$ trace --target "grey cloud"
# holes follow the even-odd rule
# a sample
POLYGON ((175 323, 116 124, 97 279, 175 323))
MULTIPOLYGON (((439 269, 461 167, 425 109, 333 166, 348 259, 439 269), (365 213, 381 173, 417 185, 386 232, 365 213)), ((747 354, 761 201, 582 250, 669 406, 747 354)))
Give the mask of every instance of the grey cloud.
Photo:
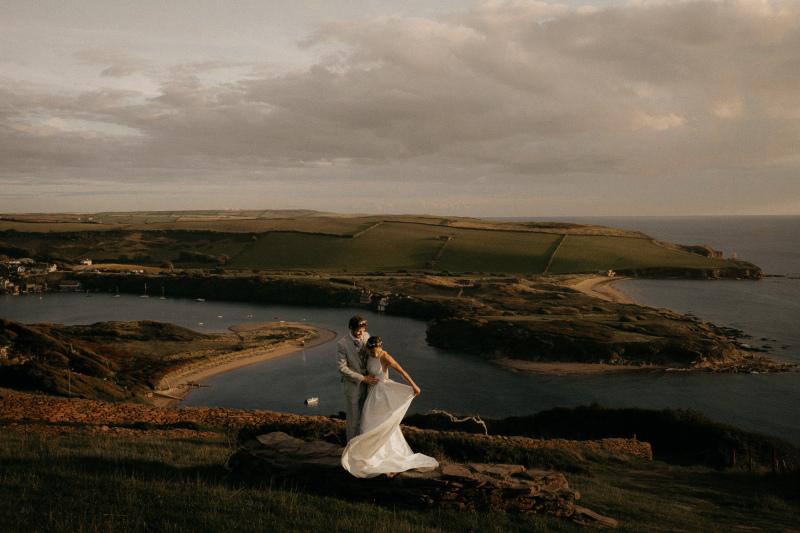
POLYGON ((98 49, 91 49, 77 52, 75 57, 85 64, 92 64, 107 65, 100 73, 101 76, 112 77, 125 77, 137 73, 146 71, 152 66, 151 62, 122 53, 98 49))
MULTIPOLYGON (((74 97, 15 94, 17 120, 28 111, 119 125, 137 132, 139 136, 105 135, 89 138, 62 131, 44 139, 15 128, 4 118, 0 139, 17 148, 2 151, 4 168, 56 165, 60 158, 72 165, 175 169, 240 168, 303 168, 326 162, 367 167, 406 162, 449 168, 454 180, 461 170, 479 166, 532 178, 565 174, 663 177, 711 168, 745 164, 763 169, 796 153, 800 108, 796 96, 800 83, 800 13, 793 3, 725 2, 647 3, 594 10, 575 10, 533 2, 493 3, 431 19, 390 19, 329 22, 301 44, 304 48, 325 50, 320 63, 306 70, 246 77, 235 82, 210 84, 201 75, 221 69, 250 65, 220 60, 176 66, 161 77, 161 95, 150 98, 133 91, 93 91, 74 97)), ((108 77, 152 71, 149 61, 94 51, 81 53, 81 59, 104 66, 108 77)))

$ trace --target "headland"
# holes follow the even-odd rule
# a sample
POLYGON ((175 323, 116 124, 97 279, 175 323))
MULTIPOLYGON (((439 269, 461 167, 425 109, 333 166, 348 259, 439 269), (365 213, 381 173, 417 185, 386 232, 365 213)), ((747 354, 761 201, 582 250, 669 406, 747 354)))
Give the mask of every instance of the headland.
MULTIPOLYGON (((742 334, 669 311, 642 306, 613 289, 614 283, 623 279, 653 277, 696 279, 758 279, 764 274, 756 265, 736 260, 706 246, 684 246, 660 242, 642 233, 592 225, 560 223, 504 223, 475 219, 421 215, 344 215, 304 212, 220 213, 210 218, 178 213, 174 218, 152 213, 126 214, 3 217, 0 221, 0 253, 15 259, 1 263, 9 275, 2 288, 7 292, 74 290, 90 292, 157 293, 172 297, 328 307, 364 308, 426 322, 428 344, 475 355, 519 372, 591 373, 674 368, 726 372, 784 371, 789 367, 749 352, 738 340, 742 334)), ((110 323, 79 327, 3 325, 0 344, 7 352, 0 370, 0 386, 25 384, 24 390, 68 394, 68 387, 89 398, 120 402, 149 393, 148 401, 168 405, 180 399, 188 384, 248 364, 272 359, 301 349, 300 343, 324 342, 325 334, 293 325, 284 332, 252 326, 213 337, 151 320, 133 324, 110 323)))

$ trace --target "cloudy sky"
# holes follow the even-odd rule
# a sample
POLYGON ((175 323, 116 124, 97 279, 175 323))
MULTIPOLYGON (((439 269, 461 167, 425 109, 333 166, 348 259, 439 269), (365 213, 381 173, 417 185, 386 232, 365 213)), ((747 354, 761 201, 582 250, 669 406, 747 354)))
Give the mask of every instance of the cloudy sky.
POLYGON ((421 213, 469 216, 510 216, 800 214, 800 1, 661 1, 291 0, 0 0, 0 212, 111 211, 154 209, 257 209, 306 208, 346 213, 421 213))

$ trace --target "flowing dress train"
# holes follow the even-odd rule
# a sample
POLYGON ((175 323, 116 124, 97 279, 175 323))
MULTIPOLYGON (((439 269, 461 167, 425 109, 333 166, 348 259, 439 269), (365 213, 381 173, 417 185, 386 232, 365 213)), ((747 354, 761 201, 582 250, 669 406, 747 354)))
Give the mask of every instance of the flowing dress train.
POLYGON ((375 477, 381 474, 396 473, 412 469, 423 468, 429 469, 438 466, 438 462, 431 457, 413 452, 404 438, 399 426, 414 397, 413 388, 407 385, 388 380, 381 368, 380 358, 370 357, 367 363, 367 371, 380 381, 377 385, 371 386, 362 411, 361 434, 349 441, 342 455, 342 466, 356 477, 363 478, 375 477))

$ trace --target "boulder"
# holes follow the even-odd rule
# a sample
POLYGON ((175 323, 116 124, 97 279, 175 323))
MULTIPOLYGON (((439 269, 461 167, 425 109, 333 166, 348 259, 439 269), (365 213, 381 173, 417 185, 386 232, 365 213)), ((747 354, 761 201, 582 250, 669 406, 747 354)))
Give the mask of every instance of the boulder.
POLYGON ((248 441, 227 460, 227 468, 244 475, 265 477, 299 489, 349 500, 467 511, 482 510, 502 510, 527 514, 533 513, 572 518, 578 523, 603 525, 609 527, 617 522, 575 505, 580 493, 569 487, 563 475, 557 472, 528 469, 520 465, 470 463, 466 464, 443 463, 434 469, 420 469, 368 479, 355 478, 341 466, 342 447, 322 441, 307 442, 280 432, 273 432, 248 441))

